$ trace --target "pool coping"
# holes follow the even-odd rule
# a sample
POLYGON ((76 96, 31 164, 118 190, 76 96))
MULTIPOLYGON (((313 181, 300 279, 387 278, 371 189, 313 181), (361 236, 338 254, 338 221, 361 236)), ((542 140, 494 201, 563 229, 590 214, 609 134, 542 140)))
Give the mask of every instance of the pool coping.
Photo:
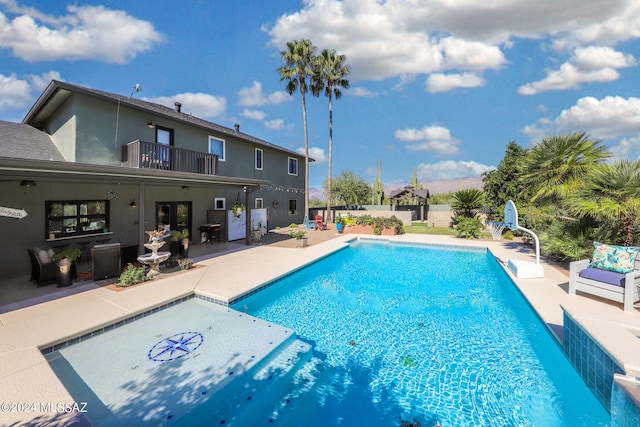
MULTIPOLYGON (((3 344, 0 354, 0 402, 31 403, 38 405, 45 403, 74 402, 72 398, 49 366, 41 350, 97 330, 195 294, 202 298, 225 304, 230 304, 267 284, 285 277, 294 271, 345 247, 348 242, 358 239, 477 248, 486 248, 493 254, 540 317, 554 333, 561 331, 563 310, 570 314, 629 375, 640 376, 640 341, 633 331, 640 331, 640 311, 624 312, 621 305, 588 296, 570 296, 567 291, 568 275, 542 260, 545 277, 540 279, 517 279, 507 268, 508 259, 535 261, 535 254, 527 246, 507 241, 468 241, 445 236, 407 234, 396 236, 360 236, 351 234, 337 237, 323 243, 302 248, 288 248, 260 246, 197 262, 205 267, 193 270, 121 292, 100 288, 17 310, 0 314, 0 340, 3 344)), ((73 416, 78 414, 46 414, 30 411, 17 412, 0 412, 0 424, 27 422, 48 417, 73 416)))

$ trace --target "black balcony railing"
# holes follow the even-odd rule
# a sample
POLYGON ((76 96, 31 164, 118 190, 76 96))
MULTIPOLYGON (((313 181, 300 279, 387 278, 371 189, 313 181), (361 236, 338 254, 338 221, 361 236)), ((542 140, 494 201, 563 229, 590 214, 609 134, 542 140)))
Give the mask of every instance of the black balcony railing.
POLYGON ((218 157, 217 155, 169 146, 140 140, 136 140, 122 147, 122 160, 123 166, 135 168, 157 169, 173 171, 197 173, 209 175, 216 175, 218 166, 218 157))

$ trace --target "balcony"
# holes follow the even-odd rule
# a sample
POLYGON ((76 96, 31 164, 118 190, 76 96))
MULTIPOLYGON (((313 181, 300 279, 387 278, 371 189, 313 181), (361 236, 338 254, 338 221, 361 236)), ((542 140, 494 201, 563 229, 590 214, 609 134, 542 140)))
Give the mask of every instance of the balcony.
POLYGON ((196 173, 210 175, 217 175, 218 163, 218 155, 184 149, 140 140, 136 140, 122 147, 122 165, 127 167, 149 169, 156 169, 172 171, 196 173))

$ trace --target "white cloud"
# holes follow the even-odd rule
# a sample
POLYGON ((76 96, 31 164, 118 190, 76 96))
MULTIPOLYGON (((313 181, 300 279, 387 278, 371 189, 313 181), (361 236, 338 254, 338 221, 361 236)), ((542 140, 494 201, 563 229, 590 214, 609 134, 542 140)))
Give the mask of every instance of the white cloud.
POLYGON ((283 91, 277 91, 270 94, 264 94, 261 82, 254 81, 252 86, 240 89, 238 92, 239 99, 238 103, 242 106, 251 107, 261 106, 269 104, 274 105, 280 104, 291 100, 292 98, 289 94, 283 91))
MULTIPOLYGON (((387 1, 365 0, 312 0, 302 2, 302 7, 297 11, 283 15, 267 29, 271 45, 280 50, 290 40, 310 39, 320 48, 331 48, 345 55, 352 68, 350 81, 373 80, 432 74, 463 74, 471 71, 479 75, 487 69, 495 69, 509 65, 504 52, 524 39, 537 40, 544 49, 552 48, 558 51, 560 61, 568 65, 549 72, 545 79, 521 87, 521 94, 531 94, 546 90, 568 89, 587 82, 608 82, 618 78, 618 71, 623 65, 604 51, 619 42, 640 37, 640 3, 636 0, 538 0, 499 0, 495 1, 463 0, 407 0, 387 1), (569 50, 589 46, 594 52, 578 51, 568 63, 564 58, 569 50), (592 62, 596 48, 603 54, 600 65, 592 62), (586 63, 582 59, 583 53, 590 57, 586 63)), ((625 54, 615 53, 624 58, 625 54)))
POLYGON ((488 166, 472 161, 456 161, 449 160, 440 162, 428 164, 422 163, 417 166, 417 175, 419 179, 424 181, 429 180, 449 179, 471 177, 476 177, 481 175, 483 173, 495 169, 495 166, 488 166))
POLYGON ((26 61, 79 60, 96 60, 114 63, 127 63, 141 53, 149 50, 163 39, 162 35, 156 31, 150 22, 137 19, 123 11, 107 9, 103 6, 79 6, 71 5, 67 7, 68 14, 62 17, 51 17, 32 8, 20 8, 12 1, 4 1, 0 4, 12 15, 18 15, 11 18, 0 12, 0 48, 10 49, 14 55, 26 61))
POLYGON ((6 76, 0 74, 0 110, 17 109, 26 107, 32 99, 32 93, 31 88, 27 80, 20 79, 14 74, 6 76))
POLYGON ((170 108, 174 108, 174 103, 179 101, 182 105, 182 112, 193 115, 200 118, 209 119, 221 116, 225 113, 227 102, 225 98, 202 93, 183 93, 170 96, 147 98, 143 98, 144 100, 160 104, 170 108))
POLYGON ((375 97, 378 95, 377 94, 365 88, 361 87, 352 87, 344 94, 360 97, 375 97))
POLYGON ((40 92, 49 84, 52 79, 62 80, 60 74, 55 71, 51 71, 38 75, 31 74, 22 79, 14 73, 8 76, 0 75, 0 110, 22 109, 30 106, 39 92, 40 92))
POLYGON ((453 155, 459 152, 458 146, 460 141, 452 137, 449 129, 442 126, 434 125, 430 126, 426 126, 420 129, 409 128, 395 131, 395 138, 401 141, 407 142, 406 149, 414 151, 427 151, 436 153, 438 155, 453 155))
MULTIPOLYGON (((309 147, 309 157, 315 160, 315 164, 323 163, 327 161, 327 157, 326 157, 324 149, 316 147, 309 147)), ((306 148, 303 147, 296 149, 296 152, 302 155, 305 155, 305 149, 306 148)))
POLYGON ((586 97, 579 99, 575 106, 562 111, 556 119, 554 125, 559 131, 564 132, 583 130, 594 136, 602 138, 616 137, 640 132, 640 98, 625 98, 618 96, 608 96, 602 99, 591 97, 586 97))
MULTIPOLYGON (((443 14, 456 14, 457 7, 450 8, 445 0, 437 1, 410 1, 380 2, 372 0, 324 0, 305 2, 301 11, 281 16, 273 26, 267 30, 271 38, 271 44, 279 49, 292 39, 310 38, 319 48, 330 47, 347 56, 347 62, 352 66, 351 79, 355 81, 362 79, 378 80, 405 75, 426 74, 452 69, 471 70, 477 71, 499 67, 506 62, 503 54, 495 43, 482 40, 455 36, 457 24, 441 19, 443 14)), ((459 28, 468 28, 468 23, 460 23, 459 28)))
POLYGON ((426 81, 425 85, 427 91, 431 93, 444 92, 457 88, 469 88, 482 86, 486 84, 485 79, 472 73, 454 74, 445 74, 437 73, 429 76, 426 81))
POLYGON ((611 152, 613 153, 614 159, 618 160, 623 159, 636 159, 640 158, 640 135, 636 135, 636 136, 625 138, 619 141, 618 145, 609 147, 611 152))
POLYGON ((265 126, 270 129, 273 130, 281 130, 286 128, 286 127, 283 120, 281 119, 275 119, 273 120, 268 120, 264 122, 265 126))
POLYGON ((258 110, 244 109, 241 114, 244 117, 249 118, 255 120, 261 121, 265 119, 267 115, 264 111, 258 110))
POLYGON ((549 71, 544 79, 524 85, 519 88, 519 93, 523 95, 533 95, 544 91, 577 88, 583 83, 615 81, 619 78, 618 68, 623 68, 635 65, 635 58, 631 55, 616 51, 612 48, 599 46, 591 46, 576 49, 570 61, 562 64, 558 70, 549 71))
POLYGON ((616 156, 623 156, 623 153, 634 152, 636 141, 640 132, 640 98, 625 98, 617 96, 609 96, 601 99, 593 97, 584 97, 578 100, 576 104, 560 112, 556 118, 541 118, 536 123, 525 126, 521 130, 534 143, 549 135, 579 132, 585 132, 594 138, 603 139, 608 145, 613 146, 615 138, 624 138, 612 150, 616 156))

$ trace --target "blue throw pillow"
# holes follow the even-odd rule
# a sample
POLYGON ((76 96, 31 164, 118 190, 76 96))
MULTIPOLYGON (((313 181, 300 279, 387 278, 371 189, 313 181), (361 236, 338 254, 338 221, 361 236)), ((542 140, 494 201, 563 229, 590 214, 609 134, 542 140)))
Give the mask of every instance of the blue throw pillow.
POLYGON ((602 244, 603 243, 594 242, 594 251, 589 268, 596 268, 625 274, 633 270, 636 258, 639 248, 635 247, 626 247, 602 244))

